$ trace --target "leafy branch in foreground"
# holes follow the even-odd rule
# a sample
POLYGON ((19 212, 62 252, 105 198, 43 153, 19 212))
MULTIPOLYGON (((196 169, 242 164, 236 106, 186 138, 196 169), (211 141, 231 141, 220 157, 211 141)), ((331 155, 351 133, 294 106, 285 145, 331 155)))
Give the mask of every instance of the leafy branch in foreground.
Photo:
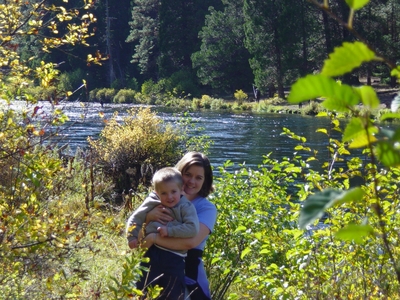
MULTIPOLYGON (((292 103, 298 103, 315 98, 323 99, 322 104, 331 114, 351 112, 353 116, 346 125, 341 141, 351 149, 361 149, 369 156, 368 173, 371 179, 371 186, 362 185, 358 188, 347 190, 324 190, 308 197, 305 201, 301 210, 300 219, 300 227, 304 229, 322 216, 327 209, 335 205, 347 202, 363 201, 366 210, 373 211, 377 220, 365 219, 360 224, 347 224, 336 233, 336 237, 343 240, 352 240, 358 243, 364 243, 367 238, 379 237, 390 260, 398 280, 400 284, 400 270, 398 264, 398 252, 395 248, 399 241, 393 237, 390 231, 394 228, 387 216, 392 215, 392 209, 396 209, 385 199, 386 195, 381 189, 384 184, 385 177, 380 175, 379 168, 383 165, 388 172, 397 172, 400 165, 400 149, 398 145, 400 141, 400 130, 380 129, 378 121, 371 119, 371 110, 379 107, 380 101, 374 89, 369 86, 354 87, 337 81, 333 77, 341 76, 366 63, 373 61, 385 62, 392 70, 391 75, 400 79, 400 68, 387 59, 380 55, 379 56, 364 42, 355 41, 351 43, 346 42, 335 50, 325 61, 320 74, 307 76, 299 79, 296 83, 292 85, 288 101, 292 103), (356 108, 360 103, 366 108, 361 112, 356 108)), ((336 16, 329 9, 328 0, 321 4, 311 0, 317 5, 327 12, 346 28, 359 37, 352 26, 355 11, 361 8, 369 2, 368 0, 345 0, 350 8, 350 15, 347 23, 336 16)), ((390 113, 381 115, 381 121, 389 118, 400 119, 398 111, 398 98, 393 102, 390 113)))

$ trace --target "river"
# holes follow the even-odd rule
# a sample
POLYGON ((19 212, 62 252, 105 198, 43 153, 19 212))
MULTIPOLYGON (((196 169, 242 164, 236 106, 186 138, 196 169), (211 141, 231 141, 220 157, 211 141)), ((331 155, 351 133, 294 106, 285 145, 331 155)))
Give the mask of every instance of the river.
MULTIPOLYGON (((236 165, 243 164, 250 167, 255 167, 263 162, 263 156, 271 152, 273 158, 280 159, 284 157, 292 157, 294 147, 299 142, 282 135, 284 127, 307 139, 307 145, 313 149, 318 150, 320 156, 326 159, 328 154, 327 149, 327 140, 325 135, 321 133, 316 133, 316 129, 329 126, 329 119, 289 114, 264 114, 203 111, 189 113, 193 123, 198 127, 204 128, 202 134, 208 135, 213 142, 209 150, 208 156, 215 167, 221 166, 225 161, 230 160, 236 165)), ((127 109, 133 105, 119 104, 105 104, 103 108, 97 103, 82 104, 75 102, 66 104, 63 108, 70 119, 68 123, 69 129, 65 132, 60 145, 68 143, 73 151, 78 147, 84 148, 87 144, 87 136, 96 138, 104 126, 104 119, 109 119, 116 110, 121 118, 126 114, 127 109), (104 114, 104 118, 100 118, 100 114, 104 114)), ((183 114, 175 111, 154 107, 158 115, 167 122, 175 122, 183 114)), ((198 134, 198 130, 194 130, 191 134, 198 134)))

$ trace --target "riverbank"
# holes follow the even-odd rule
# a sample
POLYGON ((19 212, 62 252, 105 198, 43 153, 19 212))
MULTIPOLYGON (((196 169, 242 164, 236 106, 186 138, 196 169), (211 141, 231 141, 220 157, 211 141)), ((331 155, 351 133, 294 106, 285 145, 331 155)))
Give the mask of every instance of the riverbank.
MULTIPOLYGON (((261 99, 259 103, 253 103, 252 111, 256 111, 274 113, 300 114, 303 115, 315 115, 324 110, 320 104, 323 100, 316 100, 312 101, 304 102, 300 104, 293 104, 289 103, 284 99, 276 99, 261 99)), ((374 111, 373 110, 373 115, 379 115, 379 112, 385 109, 390 109, 391 103, 398 93, 399 92, 398 88, 391 88, 385 85, 372 85, 376 92, 381 103, 379 107, 374 111)))

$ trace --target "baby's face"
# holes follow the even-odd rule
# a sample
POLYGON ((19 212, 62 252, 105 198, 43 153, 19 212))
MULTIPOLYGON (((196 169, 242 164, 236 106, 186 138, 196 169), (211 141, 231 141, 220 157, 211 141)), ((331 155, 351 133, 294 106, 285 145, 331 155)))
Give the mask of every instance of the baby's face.
POLYGON ((176 182, 172 181, 167 181, 169 182, 162 182, 158 184, 156 192, 159 197, 161 201, 161 204, 167 207, 171 208, 178 204, 180 200, 181 190, 176 182))

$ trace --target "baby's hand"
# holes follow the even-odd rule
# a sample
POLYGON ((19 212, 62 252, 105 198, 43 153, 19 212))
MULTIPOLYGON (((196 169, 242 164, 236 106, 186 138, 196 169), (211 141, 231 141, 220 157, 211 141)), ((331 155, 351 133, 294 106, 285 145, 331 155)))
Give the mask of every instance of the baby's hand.
POLYGON ((157 228, 157 230, 160 234, 161 237, 167 237, 168 235, 168 231, 166 226, 161 226, 157 228))

